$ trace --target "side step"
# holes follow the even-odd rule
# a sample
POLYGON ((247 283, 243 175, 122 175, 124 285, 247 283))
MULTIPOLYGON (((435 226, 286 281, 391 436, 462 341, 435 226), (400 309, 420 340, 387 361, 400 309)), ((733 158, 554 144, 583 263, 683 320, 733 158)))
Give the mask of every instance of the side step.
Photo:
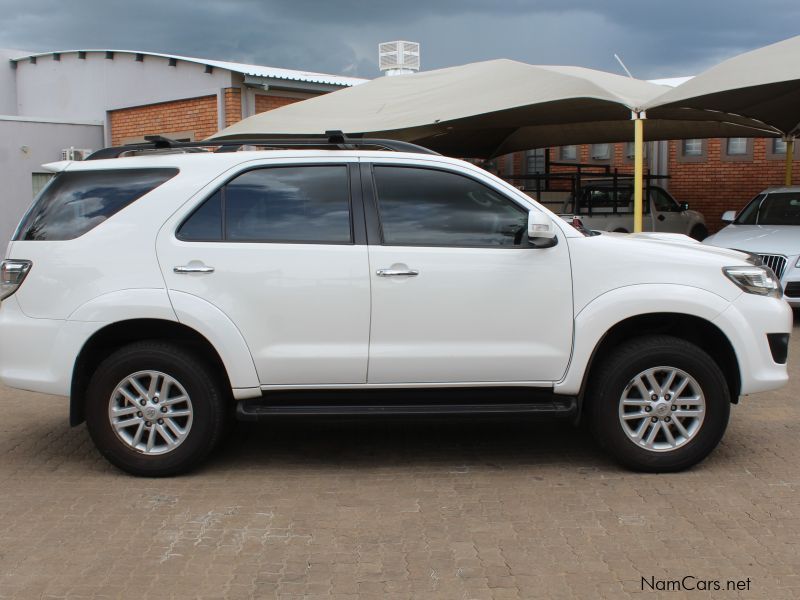
POLYGON ((238 402, 236 412, 238 420, 251 421, 289 416, 375 416, 520 415, 556 418, 570 418, 576 416, 578 408, 575 397, 554 395, 549 389, 543 392, 529 388, 472 388, 468 389, 449 388, 441 389, 380 390, 363 390, 326 392, 284 392, 266 393, 261 399, 249 399, 238 402))

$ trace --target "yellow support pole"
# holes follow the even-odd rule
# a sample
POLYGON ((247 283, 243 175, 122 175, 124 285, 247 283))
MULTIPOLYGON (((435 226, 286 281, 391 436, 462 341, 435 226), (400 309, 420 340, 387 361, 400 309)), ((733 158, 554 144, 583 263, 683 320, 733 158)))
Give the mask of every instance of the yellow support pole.
POLYGON ((786 140, 785 174, 785 185, 788 186, 792 185, 793 176, 792 171, 793 167, 794 149, 794 138, 790 138, 786 140))
POLYGON ((643 152, 644 148, 643 143, 643 126, 644 122, 643 115, 639 113, 634 113, 634 200, 634 232, 641 232, 643 223, 643 152))

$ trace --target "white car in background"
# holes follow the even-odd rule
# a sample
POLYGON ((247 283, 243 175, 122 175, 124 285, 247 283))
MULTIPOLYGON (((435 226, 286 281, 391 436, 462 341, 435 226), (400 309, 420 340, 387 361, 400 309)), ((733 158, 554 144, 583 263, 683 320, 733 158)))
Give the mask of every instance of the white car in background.
POLYGON ((758 255, 767 266, 771 267, 782 283, 786 299, 790 305, 796 308, 800 307, 800 186, 767 189, 752 200, 737 214, 733 211, 728 211, 722 215, 722 220, 731 223, 719 232, 707 238, 704 243, 715 246, 747 251, 758 255))

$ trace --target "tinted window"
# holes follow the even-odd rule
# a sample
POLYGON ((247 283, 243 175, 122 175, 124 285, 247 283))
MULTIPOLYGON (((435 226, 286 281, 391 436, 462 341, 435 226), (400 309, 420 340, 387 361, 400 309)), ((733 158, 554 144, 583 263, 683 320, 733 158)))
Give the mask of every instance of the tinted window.
POLYGON ((351 243, 349 178, 346 166, 305 166, 301 167, 273 167, 248 171, 231 181, 196 210, 179 229, 178 237, 184 240, 272 242, 351 243))
POLYGON ((753 200, 742 212, 735 223, 742 224, 777 225, 800 225, 800 193, 770 193, 766 196, 762 195, 753 200))
POLYGON ((680 207, 675 201, 662 190, 658 188, 651 188, 650 192, 655 206, 655 210, 659 212, 680 212, 680 207))
POLYGON ((223 239, 222 222, 222 204, 221 199, 222 195, 222 191, 218 191, 202 204, 181 227, 178 232, 178 237, 183 240, 190 241, 219 241, 223 239))
POLYGON ((74 239, 89 231, 127 206, 177 174, 176 169, 126 169, 115 170, 63 172, 57 175, 44 189, 19 227, 15 240, 46 240, 53 241, 74 239))
POLYGON ((376 166, 374 170, 380 216, 385 244, 414 245, 481 246, 507 246, 520 245, 527 226, 527 211, 477 181, 455 174, 427 169, 376 166))

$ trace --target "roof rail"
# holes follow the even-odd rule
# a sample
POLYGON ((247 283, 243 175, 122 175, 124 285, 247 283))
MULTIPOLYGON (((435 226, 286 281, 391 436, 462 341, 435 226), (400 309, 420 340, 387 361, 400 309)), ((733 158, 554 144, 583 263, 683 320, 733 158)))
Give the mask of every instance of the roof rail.
POLYGON ((334 148, 343 150, 362 149, 370 147, 389 151, 439 155, 434 151, 412 143, 396 140, 369 138, 357 138, 347 137, 342 131, 330 130, 323 135, 298 138, 258 138, 211 140, 191 142, 182 142, 156 135, 145 137, 146 142, 106 148, 96 151, 84 160, 94 160, 116 158, 128 152, 142 152, 173 149, 187 149, 216 148, 215 152, 233 152, 244 146, 258 146, 279 149, 302 148, 317 149, 334 148))

